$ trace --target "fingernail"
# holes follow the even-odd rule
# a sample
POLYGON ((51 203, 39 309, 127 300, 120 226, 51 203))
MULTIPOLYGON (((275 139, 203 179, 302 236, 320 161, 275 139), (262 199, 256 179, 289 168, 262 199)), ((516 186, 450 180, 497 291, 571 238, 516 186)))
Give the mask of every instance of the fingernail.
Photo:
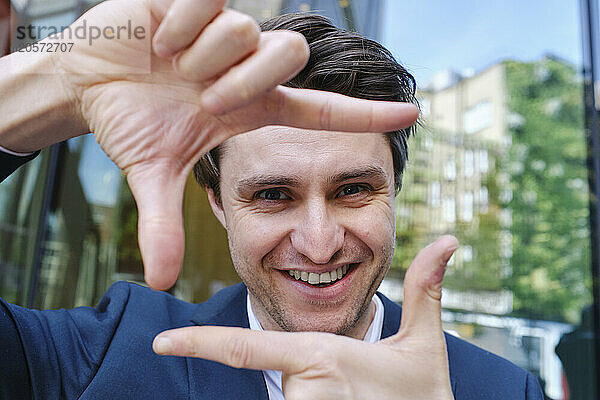
POLYGON ((172 352, 173 348, 173 344, 171 340, 169 338, 163 337, 158 337, 154 342, 154 347, 153 345, 154 351, 158 354, 166 354, 172 352))
POLYGON ((443 264, 446 265, 456 250, 457 248, 457 246, 453 246, 449 248, 448 248, 444 254, 442 258, 443 264))

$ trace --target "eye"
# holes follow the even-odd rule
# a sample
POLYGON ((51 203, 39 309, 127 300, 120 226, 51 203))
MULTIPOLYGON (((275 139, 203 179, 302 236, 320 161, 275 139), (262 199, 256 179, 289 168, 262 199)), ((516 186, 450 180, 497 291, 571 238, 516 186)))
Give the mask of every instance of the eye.
POLYGON ((257 198, 262 199, 270 201, 275 201, 288 200, 291 198, 285 194, 281 190, 272 188, 270 189, 266 189, 259 192, 254 196, 257 198))
POLYGON ((354 184, 353 185, 349 185, 344 187, 338 194, 336 197, 351 196, 359 193, 363 191, 367 191, 370 189, 364 185, 354 184))

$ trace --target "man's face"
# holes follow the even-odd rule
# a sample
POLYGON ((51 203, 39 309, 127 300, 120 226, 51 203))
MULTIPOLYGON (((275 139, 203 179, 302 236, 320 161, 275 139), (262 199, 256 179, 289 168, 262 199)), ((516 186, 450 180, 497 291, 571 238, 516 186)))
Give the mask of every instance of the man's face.
POLYGON ((231 254, 236 271, 249 289, 253 309, 264 329, 281 329, 289 331, 322 331, 358 337, 364 334, 370 322, 368 310, 371 299, 389 266, 393 255, 395 229, 393 165, 391 151, 384 135, 336 133, 281 127, 267 127, 227 140, 220 159, 222 206, 213 205, 216 214, 227 229, 231 254))

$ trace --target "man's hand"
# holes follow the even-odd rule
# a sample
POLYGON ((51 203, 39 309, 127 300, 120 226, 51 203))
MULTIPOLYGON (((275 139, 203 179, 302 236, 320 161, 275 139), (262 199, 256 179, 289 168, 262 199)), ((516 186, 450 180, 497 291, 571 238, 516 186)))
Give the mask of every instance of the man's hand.
POLYGON ((417 116, 416 107, 407 104, 365 101, 330 93, 286 88, 279 85, 297 74, 308 60, 308 47, 301 34, 285 31, 261 33, 256 23, 246 15, 223 8, 224 0, 115 0, 103 2, 90 10, 71 26, 73 30, 85 24, 103 29, 108 26, 149 26, 149 40, 97 38, 91 45, 85 40, 76 40, 71 52, 58 54, 55 58, 59 77, 50 79, 61 79, 74 106, 71 120, 88 127, 109 157, 125 172, 139 210, 139 240, 145 267, 145 279, 152 288, 166 289, 175 282, 182 263, 184 240, 182 201, 186 180, 196 161, 208 151, 231 136, 267 125, 285 125, 308 128, 360 132, 384 132, 407 127, 413 124, 417 116))
POLYGON ((283 370, 283 392, 287 400, 312 399, 433 399, 440 400, 453 399, 450 381, 446 344, 441 323, 441 287, 446 265, 457 246, 457 240, 451 236, 444 236, 421 251, 410 266, 404 281, 404 296, 401 326, 397 334, 374 344, 369 344, 345 337, 322 333, 287 333, 270 331, 260 332, 245 329, 207 326, 182 328, 161 333, 154 341, 154 349, 158 354, 198 357, 220 362, 238 368, 283 370))

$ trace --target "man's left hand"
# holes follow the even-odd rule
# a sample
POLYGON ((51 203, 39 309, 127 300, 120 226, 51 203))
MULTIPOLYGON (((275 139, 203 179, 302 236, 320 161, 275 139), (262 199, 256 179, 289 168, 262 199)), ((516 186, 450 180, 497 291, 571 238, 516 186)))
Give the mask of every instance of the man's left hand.
POLYGON ((153 346, 157 354, 197 357, 224 363, 231 367, 283 371, 283 390, 286 400, 311 399, 425 399, 447 400, 453 398, 449 375, 447 350, 441 322, 441 287, 446 265, 457 246, 457 240, 451 236, 444 236, 421 251, 410 266, 404 282, 404 296, 401 326, 397 334, 374 344, 365 343, 351 338, 324 333, 256 331, 240 328, 203 326, 182 328, 161 333, 155 340, 153 346))

